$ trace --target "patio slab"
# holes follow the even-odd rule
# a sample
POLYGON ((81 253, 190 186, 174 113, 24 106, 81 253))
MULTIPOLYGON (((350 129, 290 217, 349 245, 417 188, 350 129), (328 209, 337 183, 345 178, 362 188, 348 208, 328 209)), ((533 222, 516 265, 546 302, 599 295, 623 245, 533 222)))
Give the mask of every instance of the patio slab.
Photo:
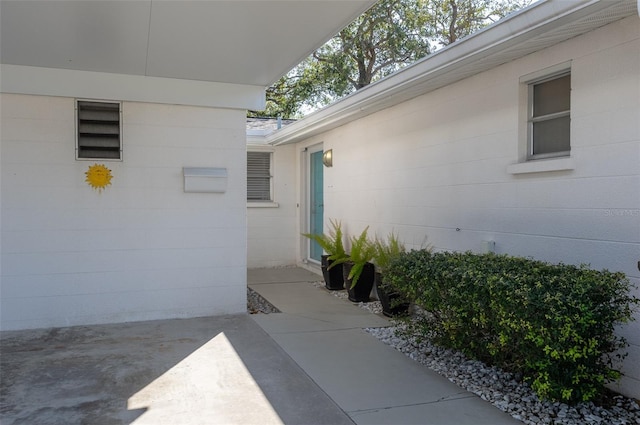
POLYGON ((283 267, 279 268, 268 268, 248 269, 247 274, 247 279, 249 284, 287 283, 292 282, 315 282, 322 278, 318 274, 298 267, 283 267))
POLYGON ((35 424, 181 424, 353 424, 350 419, 248 315, 142 322, 126 324, 1 333, 0 347, 0 413, 2 425, 35 424))

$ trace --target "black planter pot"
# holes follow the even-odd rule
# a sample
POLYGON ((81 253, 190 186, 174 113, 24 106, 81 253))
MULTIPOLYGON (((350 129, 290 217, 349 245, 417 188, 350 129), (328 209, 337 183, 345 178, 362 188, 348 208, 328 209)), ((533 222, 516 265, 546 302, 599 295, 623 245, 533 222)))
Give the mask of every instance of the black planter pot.
POLYGON ((353 302, 369 302, 370 298, 370 294, 374 284, 375 274, 375 269, 373 263, 366 263, 355 287, 351 290, 351 280, 347 278, 354 263, 347 262, 343 264, 343 270, 344 284, 348 292, 348 299, 353 302))
POLYGON ((383 314, 388 317, 395 317, 407 315, 409 311, 410 303, 403 301, 401 295, 395 292, 389 292, 384 289, 383 278, 380 273, 376 272, 375 275, 376 290, 383 309, 383 314))
POLYGON ((343 268, 343 264, 339 264, 329 268, 333 262, 332 260, 328 260, 329 255, 322 255, 321 260, 321 267, 323 276, 325 281, 325 285, 327 289, 332 290, 340 290, 344 289, 343 268))

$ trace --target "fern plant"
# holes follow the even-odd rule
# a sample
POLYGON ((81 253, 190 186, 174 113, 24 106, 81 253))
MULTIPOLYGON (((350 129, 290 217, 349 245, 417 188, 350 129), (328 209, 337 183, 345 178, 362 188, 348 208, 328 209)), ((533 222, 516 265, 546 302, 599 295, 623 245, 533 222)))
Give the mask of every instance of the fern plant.
POLYGON ((304 236, 318 243, 318 244, 328 256, 328 260, 332 262, 329 268, 342 263, 346 260, 347 256, 343 242, 343 234, 341 224, 339 220, 330 219, 331 229, 328 233, 319 234, 315 233, 304 233, 303 236, 304 236))
POLYGON ((353 289, 356 285, 361 276, 364 269, 367 263, 371 262, 375 254, 376 248, 374 243, 373 243, 367 238, 368 226, 367 226, 358 237, 351 237, 351 250, 349 256, 342 261, 352 263, 352 267, 347 278, 351 281, 350 289, 353 289))
POLYGON ((393 259, 398 257, 398 256, 406 251, 404 244, 400 242, 396 234, 392 232, 388 236, 386 241, 376 237, 374 242, 375 250, 373 258, 373 262, 377 268, 378 272, 382 273, 386 270, 393 259))

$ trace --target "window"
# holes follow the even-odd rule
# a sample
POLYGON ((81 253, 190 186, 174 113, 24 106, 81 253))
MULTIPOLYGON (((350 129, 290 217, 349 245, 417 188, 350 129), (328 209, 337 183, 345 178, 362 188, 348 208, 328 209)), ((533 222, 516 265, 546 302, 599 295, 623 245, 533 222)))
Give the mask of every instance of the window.
POLYGON ((247 201, 257 201, 268 202, 272 201, 272 174, 271 172, 272 152, 247 152, 247 201))
POLYGON ((78 159, 109 159, 118 160, 122 159, 121 128, 121 114, 120 103, 112 102, 82 101, 78 100, 76 105, 77 125, 77 143, 76 150, 78 159))
POLYGON ((527 159, 537 159, 564 156, 568 156, 570 152, 570 101, 571 79, 570 73, 566 72, 544 79, 529 83, 528 88, 529 107, 528 120, 528 150, 527 159))

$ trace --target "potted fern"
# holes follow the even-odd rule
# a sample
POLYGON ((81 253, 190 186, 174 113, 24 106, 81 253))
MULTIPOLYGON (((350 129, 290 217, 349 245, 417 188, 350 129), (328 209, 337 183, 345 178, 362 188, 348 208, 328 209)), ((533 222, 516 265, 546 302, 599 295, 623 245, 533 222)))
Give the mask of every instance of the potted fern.
POLYGON ((348 291, 348 297, 351 302, 368 302, 370 298, 370 294, 374 284, 374 275, 375 269, 372 262, 375 252, 375 245, 367 239, 368 227, 363 230, 359 237, 351 237, 351 250, 349 256, 344 259, 343 274, 345 285, 348 291))
POLYGON ((381 303, 383 310, 383 314, 388 317, 392 317, 407 314, 411 303, 407 301, 388 284, 384 279, 384 274, 392 260, 406 251, 405 247, 398 239, 396 235, 392 232, 388 237, 386 241, 376 238, 374 243, 375 249, 373 261, 376 267, 375 278, 375 285, 378 298, 381 303))
POLYGON ((329 220, 332 228, 328 234, 315 234, 307 233, 302 235, 318 243, 325 253, 321 257, 321 266, 326 288, 330 290, 339 290, 344 289, 343 270, 343 263, 347 257, 343 242, 343 234, 340 221, 334 220, 329 220))

